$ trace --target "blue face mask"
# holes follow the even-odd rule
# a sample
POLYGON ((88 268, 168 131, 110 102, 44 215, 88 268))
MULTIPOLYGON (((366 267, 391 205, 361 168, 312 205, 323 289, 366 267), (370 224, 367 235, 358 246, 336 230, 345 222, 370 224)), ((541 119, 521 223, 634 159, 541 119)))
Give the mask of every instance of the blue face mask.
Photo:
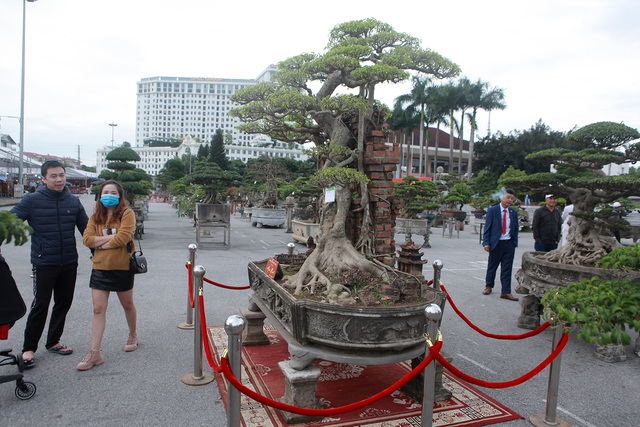
POLYGON ((100 201, 104 207, 108 208, 113 207, 115 207, 119 202, 119 196, 110 194, 105 194, 100 197, 100 201))

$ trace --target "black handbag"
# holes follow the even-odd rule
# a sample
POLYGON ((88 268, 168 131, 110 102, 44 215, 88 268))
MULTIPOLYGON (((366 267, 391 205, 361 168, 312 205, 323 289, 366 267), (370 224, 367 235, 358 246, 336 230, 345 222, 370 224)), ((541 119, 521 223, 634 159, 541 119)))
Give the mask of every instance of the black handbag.
POLYGON ((142 274, 147 272, 147 264, 146 257, 144 257, 141 248, 141 244, 138 239, 138 245, 139 251, 132 251, 132 247, 131 242, 127 243, 127 250, 130 255, 130 259, 129 268, 131 273, 136 274, 142 274))

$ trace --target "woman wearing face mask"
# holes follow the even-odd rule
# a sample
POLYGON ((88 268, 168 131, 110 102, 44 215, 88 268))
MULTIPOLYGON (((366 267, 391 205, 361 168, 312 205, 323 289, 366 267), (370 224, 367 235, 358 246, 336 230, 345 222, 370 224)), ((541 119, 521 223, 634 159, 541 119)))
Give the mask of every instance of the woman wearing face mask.
POLYGON ((133 239, 135 228, 135 216, 133 210, 129 208, 121 184, 110 179, 102 184, 98 193, 99 199, 83 235, 84 246, 95 249, 92 259, 93 267, 90 279, 93 307, 91 349, 77 366, 78 371, 88 370, 104 362, 101 350, 101 343, 106 323, 106 314, 110 292, 116 292, 124 310, 129 332, 124 351, 136 351, 138 343, 136 327, 136 310, 133 300, 134 275, 129 271, 129 252, 126 244, 131 243, 131 250, 135 250, 133 239))

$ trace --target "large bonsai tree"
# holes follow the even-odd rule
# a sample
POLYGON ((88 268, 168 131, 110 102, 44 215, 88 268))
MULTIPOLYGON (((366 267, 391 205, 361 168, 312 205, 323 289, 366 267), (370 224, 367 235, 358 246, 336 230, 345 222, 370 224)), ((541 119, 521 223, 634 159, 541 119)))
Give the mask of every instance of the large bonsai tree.
POLYGON ((574 204, 572 223, 567 244, 542 256, 547 260, 568 264, 591 266, 614 249, 617 244, 609 230, 608 220, 611 213, 610 209, 600 209, 602 204, 606 204, 621 198, 640 194, 640 176, 628 174, 615 176, 605 176, 600 169, 609 164, 633 163, 640 160, 640 132, 623 124, 610 122, 597 122, 569 133, 567 139, 575 148, 552 148, 529 154, 525 159, 555 165, 557 172, 537 173, 505 180, 505 185, 524 192, 551 192, 570 197, 574 204))
POLYGON ((335 202, 325 204, 320 220, 321 234, 315 250, 288 284, 298 295, 306 285, 313 291, 315 285, 330 288, 334 279, 342 273, 356 269, 387 278, 386 267, 373 259, 372 225, 369 202, 368 180, 364 172, 364 143, 366 135, 381 122, 380 107, 375 101, 375 87, 382 82, 396 83, 409 78, 411 70, 439 78, 456 76, 460 71, 457 65, 433 51, 421 48, 418 39, 395 30, 387 24, 371 18, 338 24, 331 30, 327 50, 323 54, 304 53, 280 62, 274 80, 239 90, 232 100, 241 105, 232 112, 245 122, 242 128, 246 132, 267 134, 276 140, 301 143, 312 142, 316 144, 319 169, 316 175, 317 182, 324 186, 335 185, 335 202), (347 237, 346 224, 350 209, 361 209, 363 213, 358 235, 352 241, 347 237), (352 206, 353 192, 360 194, 360 206, 352 206))

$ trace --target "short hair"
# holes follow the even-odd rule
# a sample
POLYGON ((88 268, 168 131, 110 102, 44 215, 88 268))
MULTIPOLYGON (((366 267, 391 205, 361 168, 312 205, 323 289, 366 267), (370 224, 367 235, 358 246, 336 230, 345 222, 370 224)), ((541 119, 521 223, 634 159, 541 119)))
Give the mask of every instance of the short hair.
POLYGON ((41 167, 41 173, 42 177, 46 176, 49 169, 54 168, 61 167, 66 173, 66 170, 64 166, 59 161, 55 160, 51 160, 44 162, 41 167))

